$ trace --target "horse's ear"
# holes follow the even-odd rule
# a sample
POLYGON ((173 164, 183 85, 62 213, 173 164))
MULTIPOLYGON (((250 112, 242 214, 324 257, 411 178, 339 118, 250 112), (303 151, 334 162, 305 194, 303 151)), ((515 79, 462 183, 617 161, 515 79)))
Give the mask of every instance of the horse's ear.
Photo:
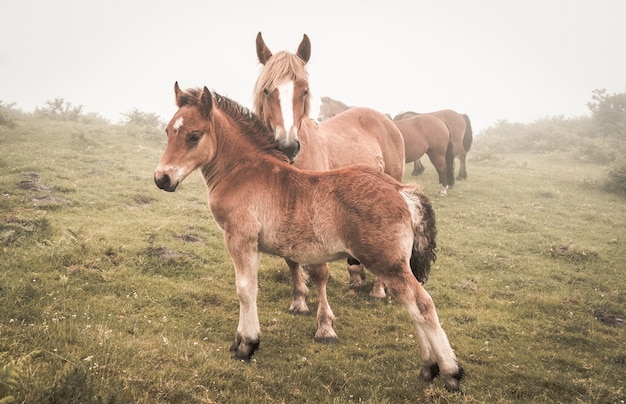
POLYGON ((266 45, 262 37, 262 35, 260 31, 257 35, 256 40, 256 47, 257 55, 258 59, 261 64, 265 64, 269 59, 272 55, 272 53, 266 45))
POLYGON ((177 81, 176 80, 174 88, 175 94, 175 98, 177 107, 181 108, 181 100, 180 96, 182 92, 177 81))
POLYGON ((209 118, 210 115, 212 110, 212 103, 213 101, 211 93, 209 89, 205 86, 202 93, 201 97, 200 110, 202 114, 205 118, 209 118))
POLYGON ((308 62, 311 54, 311 44, 309 39, 307 35, 305 33, 301 42, 298 48, 297 52, 297 56, 299 56, 305 63, 308 62))

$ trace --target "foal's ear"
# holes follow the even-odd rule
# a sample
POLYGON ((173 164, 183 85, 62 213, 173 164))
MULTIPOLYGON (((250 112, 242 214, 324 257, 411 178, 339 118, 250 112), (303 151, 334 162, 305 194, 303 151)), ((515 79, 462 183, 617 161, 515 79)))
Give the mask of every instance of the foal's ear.
POLYGON ((205 118, 209 118, 210 115, 212 110, 212 102, 213 102, 211 93, 207 87, 205 86, 202 93, 201 98, 200 107, 200 111, 205 118))
POLYGON ((256 46, 257 56, 260 63, 265 64, 267 61, 272 55, 272 53, 266 45, 262 37, 262 35, 260 31, 257 35, 256 40, 256 46))
POLYGON ((301 42, 298 48, 297 52, 297 56, 299 56, 305 63, 308 62, 311 54, 311 44, 309 39, 307 35, 305 33, 301 42))

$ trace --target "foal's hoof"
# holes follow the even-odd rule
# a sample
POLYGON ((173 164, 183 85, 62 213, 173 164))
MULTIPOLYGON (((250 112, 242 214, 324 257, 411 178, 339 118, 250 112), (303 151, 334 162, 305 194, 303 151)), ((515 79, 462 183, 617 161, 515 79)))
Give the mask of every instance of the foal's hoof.
POLYGON ((433 381, 439 374, 440 371, 437 363, 432 363, 434 364, 426 365, 422 366, 420 373, 419 379, 425 382, 429 383, 433 381))
POLYGON ((233 357, 235 360, 250 361, 253 354, 259 348, 260 342, 259 340, 245 342, 239 334, 236 338, 229 350, 233 352, 233 357))
POLYGON ((461 387, 460 384, 465 375, 465 372, 461 365, 459 364, 457 372, 451 375, 442 377, 446 388, 448 391, 455 392, 461 391, 461 387))

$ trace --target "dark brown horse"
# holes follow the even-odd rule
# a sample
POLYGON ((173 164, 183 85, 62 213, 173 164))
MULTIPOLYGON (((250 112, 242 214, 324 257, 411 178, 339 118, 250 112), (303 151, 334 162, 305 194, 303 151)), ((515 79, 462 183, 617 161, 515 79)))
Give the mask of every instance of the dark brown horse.
MULTIPOLYGON (((263 65, 255 86, 253 97, 253 110, 273 131, 278 147, 286 153, 298 168, 321 171, 357 164, 366 164, 380 169, 400 182, 404 174, 405 153, 402 135, 392 121, 380 112, 367 108, 353 108, 319 124, 309 117, 310 105, 310 90, 306 66, 311 54, 310 40, 305 33, 296 54, 285 51, 274 53, 268 48, 259 32, 256 39, 256 49, 259 62, 263 65)), ((294 299, 289 309, 296 313, 308 313, 306 302, 308 291, 300 266, 291 264, 290 269, 294 285, 294 299)), ((350 261, 348 269, 350 273, 350 284, 352 288, 361 288, 366 274, 358 262, 350 261)), ((370 295, 379 298, 385 297, 384 285, 376 280, 370 295)), ((352 225, 358 227, 358 222, 352 225)))
POLYGON ((240 312, 236 337, 231 349, 237 359, 249 360, 259 345, 261 332, 257 309, 258 273, 261 253, 273 254, 305 265, 317 289, 318 303, 316 341, 331 342, 337 338, 333 325, 334 315, 327 301, 326 286, 329 276, 326 262, 353 256, 384 281, 390 291, 407 310, 414 323, 421 351, 421 379, 431 381, 440 373, 447 389, 459 391, 463 372, 440 324, 433 301, 420 282, 426 278, 435 255, 435 218, 431 202, 417 185, 402 184, 373 167, 360 165, 324 172, 305 171, 290 165, 288 157, 276 149, 274 134, 254 115, 228 98, 210 92, 207 88, 181 91, 176 82, 175 93, 178 109, 167 126, 167 146, 154 174, 155 183, 161 189, 172 192, 193 170, 200 169, 206 185, 210 209, 216 222, 223 232, 225 243, 233 261, 240 312))
MULTIPOLYGON (((467 178, 466 161, 466 154, 470 151, 473 140, 473 133, 470 120, 466 114, 462 114, 450 109, 443 110, 426 113, 424 114, 435 116, 442 120, 448 126, 450 134, 450 140, 453 156, 459 158, 460 166, 457 180, 462 180, 467 178)), ((395 116, 393 121, 404 119, 411 117, 417 116, 422 114, 414 112, 405 112, 395 116)))
POLYGON ((440 185, 439 194, 445 196, 449 187, 454 185, 454 159, 450 142, 450 136, 448 128, 445 123, 438 118, 430 115, 420 115, 415 117, 393 121, 402 134, 405 144, 405 159, 406 163, 412 162, 415 164, 425 153, 437 171, 440 185))

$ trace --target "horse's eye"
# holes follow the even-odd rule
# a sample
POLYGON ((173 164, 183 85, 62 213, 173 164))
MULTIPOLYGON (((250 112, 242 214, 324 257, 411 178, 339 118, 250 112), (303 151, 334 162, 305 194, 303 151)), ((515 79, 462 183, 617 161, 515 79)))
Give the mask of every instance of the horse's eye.
POLYGON ((202 137, 202 132, 192 132, 186 135, 186 142, 190 148, 196 146, 202 137))
POLYGON ((305 89, 307 90, 304 90, 303 95, 303 97, 305 97, 309 95, 309 89, 305 89))
POLYGON ((269 96, 270 94, 270 92, 266 87, 263 91, 264 95, 269 96))

